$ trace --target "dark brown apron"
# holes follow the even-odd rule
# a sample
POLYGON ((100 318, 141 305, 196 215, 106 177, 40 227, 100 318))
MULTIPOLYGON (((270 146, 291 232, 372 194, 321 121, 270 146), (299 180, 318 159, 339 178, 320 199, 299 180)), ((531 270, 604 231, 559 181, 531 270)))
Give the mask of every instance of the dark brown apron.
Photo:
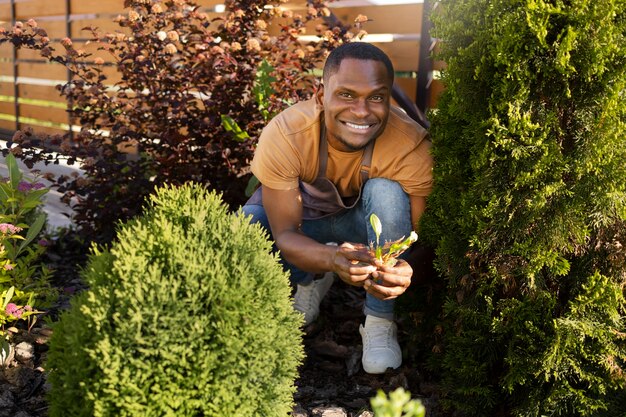
MULTIPOLYGON (((320 135, 319 154, 319 166, 317 178, 310 184, 299 180, 299 187, 301 192, 303 209, 303 220, 314 220, 340 213, 355 206, 360 198, 361 194, 362 186, 357 196, 342 198, 339 193, 336 187, 326 176, 326 170, 328 158, 328 146, 325 131, 325 126, 322 118, 320 135)), ((375 141, 371 141, 365 148, 360 171, 362 180, 362 185, 368 180, 374 144, 375 141)), ((262 205, 262 194, 260 186, 245 204, 250 205, 262 205)))

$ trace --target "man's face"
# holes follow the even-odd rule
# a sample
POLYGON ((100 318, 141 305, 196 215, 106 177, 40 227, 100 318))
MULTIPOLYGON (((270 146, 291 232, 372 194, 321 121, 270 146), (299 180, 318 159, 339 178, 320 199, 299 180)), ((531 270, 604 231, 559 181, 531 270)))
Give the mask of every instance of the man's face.
POLYGON ((343 151, 356 151, 362 149, 371 141, 377 138, 384 130, 388 118, 390 106, 391 84, 385 65, 381 62, 370 60, 360 60, 347 58, 342 61, 338 70, 332 74, 316 94, 317 102, 323 107, 328 141, 333 148, 343 151))

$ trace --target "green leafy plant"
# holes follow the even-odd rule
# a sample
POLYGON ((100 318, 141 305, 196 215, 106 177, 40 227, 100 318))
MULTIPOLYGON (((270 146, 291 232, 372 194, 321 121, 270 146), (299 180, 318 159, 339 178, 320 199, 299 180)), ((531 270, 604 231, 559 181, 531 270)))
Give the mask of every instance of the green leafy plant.
MULTIPOLYGON (((46 214, 39 209, 48 190, 36 177, 32 180, 27 180, 21 172, 13 155, 8 154, 5 161, 10 176, 4 181, 0 181, 0 289, 4 294, 4 308, 13 300, 12 308, 18 303, 28 307, 28 313, 32 312, 32 305, 36 299, 41 300, 52 296, 54 292, 48 282, 51 272, 40 260, 46 249, 47 243, 44 239, 38 239, 46 223, 46 214)), ((32 315, 22 311, 20 306, 17 311, 25 314, 11 314, 4 312, 3 323, 9 321, 28 317, 32 315)))
POLYGON ((16 292, 15 287, 12 286, 0 293, 0 300, 2 300, 0 315, 0 324, 2 327, 0 330, 0 336, 7 336, 6 332, 5 325, 20 320, 27 320, 30 329, 36 320, 36 314, 40 314, 41 312, 34 310, 32 306, 33 298, 33 294, 30 293, 27 303, 24 305, 18 305, 10 301, 15 297, 18 298, 24 298, 24 293, 16 292))
POLYGON ((46 248, 46 244, 42 241, 35 242, 45 225, 46 215, 38 209, 43 204, 42 199, 48 190, 37 179, 30 181, 26 180, 21 172, 13 155, 9 154, 4 161, 10 174, 8 178, 0 182, 0 337, 3 351, 7 351, 9 334, 6 326, 24 320, 30 329, 41 312, 34 309, 34 304, 50 298, 55 294, 49 283, 51 271, 39 261, 46 248))
POLYGON ((382 261, 384 265, 394 266, 397 262, 397 258, 408 249, 413 243, 417 241, 418 237, 416 232, 412 231, 408 237, 403 237, 395 241, 387 242, 380 246, 380 236, 382 232, 382 225, 377 215, 372 213, 370 217, 370 222, 376 236, 376 243, 370 243, 370 250, 378 260, 382 261))
MULTIPOLYGON (((4 365, 4 362, 10 353, 11 347, 9 342, 10 336, 10 331, 17 332, 17 328, 13 327, 7 328, 6 326, 19 320, 23 320, 27 321, 29 330, 36 320, 36 314, 41 313, 34 310, 30 304, 22 305, 17 305, 11 301, 15 294, 19 299, 22 294, 16 292, 15 287, 12 286, 0 292, 0 365, 4 365)), ((29 298, 29 303, 32 303, 32 292, 29 298)))
POLYGON ((425 417, 425 408, 419 400, 411 399, 411 394, 402 388, 398 388, 392 392, 387 396, 384 391, 380 390, 376 393, 378 394, 370 400, 373 412, 375 417, 425 417))
POLYGON ((289 281, 263 230, 243 216, 229 212, 219 195, 199 185, 177 186, 159 188, 150 198, 143 215, 120 227, 117 238, 108 251, 95 249, 82 275, 90 289, 73 298, 70 310, 61 316, 51 338, 48 365, 50 372, 50 416, 222 416, 283 417, 291 411, 297 367, 303 356, 300 325, 302 318, 291 306, 289 281))
MULTIPOLYGON (((43 204, 42 199, 48 191, 44 184, 38 181, 38 178, 31 180, 25 178, 19 169, 15 156, 9 153, 4 160, 7 167, 9 175, 8 179, 0 182, 0 223, 9 223, 21 228, 28 228, 30 235, 34 238, 43 228, 46 218, 44 213, 36 209, 43 204)), ((28 242, 21 246, 24 247, 33 240, 27 238, 28 242)))

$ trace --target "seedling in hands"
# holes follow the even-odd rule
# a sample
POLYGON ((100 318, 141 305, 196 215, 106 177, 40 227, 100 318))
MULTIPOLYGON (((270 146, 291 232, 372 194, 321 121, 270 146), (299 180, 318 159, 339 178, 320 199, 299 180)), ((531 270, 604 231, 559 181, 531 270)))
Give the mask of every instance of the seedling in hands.
POLYGON ((387 266, 394 266, 396 263, 399 256, 409 248, 412 243, 416 241, 418 237, 416 233, 412 230, 408 238, 403 237, 395 241, 389 242, 385 242, 383 246, 380 245, 380 236, 382 232, 382 225, 379 219, 373 212, 370 217, 370 222, 376 236, 376 245, 370 242, 370 251, 374 254, 375 258, 387 266))

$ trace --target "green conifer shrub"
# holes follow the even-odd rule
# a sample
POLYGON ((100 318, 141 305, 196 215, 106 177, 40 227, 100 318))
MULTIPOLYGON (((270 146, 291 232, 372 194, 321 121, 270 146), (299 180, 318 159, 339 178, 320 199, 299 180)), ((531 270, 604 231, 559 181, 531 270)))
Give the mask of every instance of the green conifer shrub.
POLYGON ((443 347, 434 359, 442 375, 446 404, 469 415, 566 416, 624 416, 625 360, 624 287, 626 283, 626 139, 625 132, 626 36, 626 3, 622 0, 527 0, 454 0, 443 2, 435 18, 436 36, 442 40, 442 58, 448 65, 443 77, 447 88, 431 118, 436 185, 422 227, 422 235, 436 246, 437 266, 447 283, 443 328, 443 347))
POLYGON ((165 186, 150 196, 144 215, 122 226, 110 250, 94 250, 82 276, 91 288, 75 298, 69 311, 61 316, 50 343, 49 362, 51 390, 49 397, 51 416, 285 416, 291 409, 297 367, 303 356, 301 344, 301 317, 292 309, 288 280, 261 229, 243 217, 229 212, 219 196, 198 185, 186 185, 179 188, 165 186))

